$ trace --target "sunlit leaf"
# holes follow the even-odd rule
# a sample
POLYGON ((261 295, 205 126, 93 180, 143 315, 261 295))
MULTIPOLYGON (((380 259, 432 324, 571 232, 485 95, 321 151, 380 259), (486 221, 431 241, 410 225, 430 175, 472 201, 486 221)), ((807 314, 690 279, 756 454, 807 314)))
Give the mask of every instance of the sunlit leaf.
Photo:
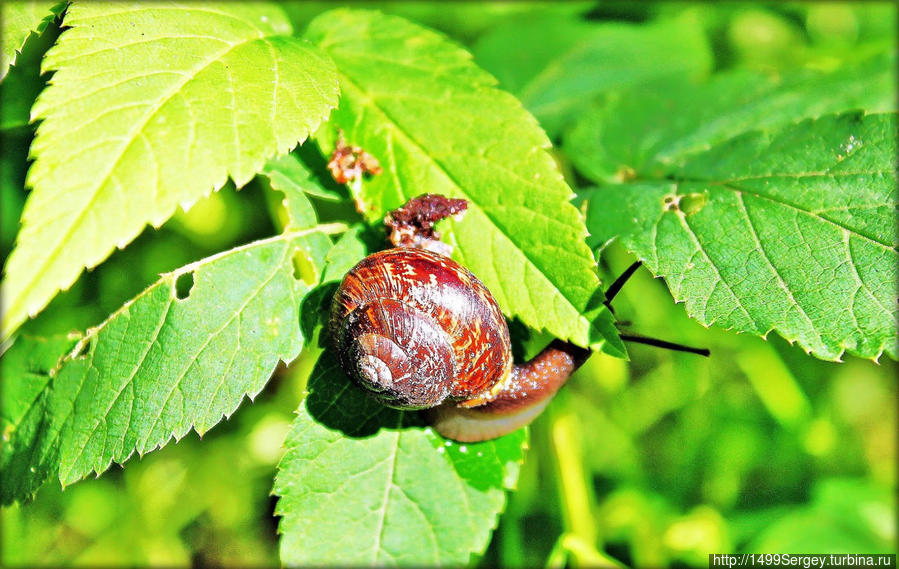
POLYGON ((270 155, 286 152, 307 136, 337 101, 337 88, 332 64, 312 47, 291 36, 290 26, 277 6, 235 3, 221 4, 104 3, 75 3, 66 14, 67 29, 44 59, 44 71, 55 71, 51 85, 42 92, 31 113, 42 121, 30 151, 35 160, 27 181, 33 189, 25 208, 18 244, 6 264, 2 292, 4 300, 2 335, 6 337, 29 316, 41 310, 59 289, 69 288, 84 267, 92 267, 103 261, 116 247, 124 247, 149 223, 158 226, 171 216, 178 205, 187 206, 225 183, 229 175, 239 187, 252 178, 270 155))
POLYGON ((379 160, 384 172, 361 183, 356 196, 370 222, 379 222, 387 211, 424 192, 468 199, 469 208, 462 222, 449 222, 455 256, 487 285, 507 315, 518 317, 526 324, 580 344, 598 346, 620 356, 624 351, 603 300, 591 253, 584 243, 585 229, 578 211, 567 201, 573 196, 548 153, 549 141, 516 100, 495 87, 495 80, 472 63, 470 55, 441 36, 396 17, 363 11, 335 10, 319 17, 311 23, 306 36, 330 55, 337 65, 342 94, 340 106, 330 121, 344 132, 348 144, 360 146, 379 160))
POLYGON ((848 113, 827 116, 768 131, 751 132, 692 156, 675 174, 675 181, 640 182, 603 188, 592 195, 587 219, 598 243, 616 235, 658 275, 664 277, 676 300, 685 302, 688 313, 703 323, 765 336, 772 329, 820 358, 836 360, 845 352, 874 359, 882 352, 897 358, 897 312, 895 284, 899 275, 895 222, 897 196, 895 114, 848 113))
POLYGON ((0 5, 0 80, 5 78, 10 66, 15 64, 18 54, 30 34, 43 32, 49 22, 64 5, 57 0, 46 1, 36 0, 9 0, 0 5))

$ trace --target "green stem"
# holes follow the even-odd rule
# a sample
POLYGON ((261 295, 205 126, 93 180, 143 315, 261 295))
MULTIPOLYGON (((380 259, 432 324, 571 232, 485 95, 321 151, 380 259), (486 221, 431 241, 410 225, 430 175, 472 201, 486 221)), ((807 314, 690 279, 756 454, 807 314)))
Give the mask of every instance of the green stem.
POLYGON ((581 566, 624 567, 621 563, 600 551, 599 529, 595 519, 596 503, 588 478, 579 437, 579 425, 575 416, 566 410, 564 406, 555 405, 556 409, 563 409, 552 413, 551 434, 557 472, 556 478, 563 511, 563 523, 565 530, 550 555, 548 564, 556 565, 564 560, 559 550, 567 551, 570 555, 574 565, 581 566))

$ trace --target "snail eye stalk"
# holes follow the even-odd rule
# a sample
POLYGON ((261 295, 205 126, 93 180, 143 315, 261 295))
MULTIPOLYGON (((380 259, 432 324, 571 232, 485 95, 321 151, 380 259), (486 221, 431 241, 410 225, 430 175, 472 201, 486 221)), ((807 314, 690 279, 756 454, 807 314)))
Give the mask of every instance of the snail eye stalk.
MULTIPOLYGON (((620 334, 620 338, 626 342, 638 343, 670 350, 696 354, 706 357, 710 357, 710 350, 706 348, 696 348, 677 343, 645 336, 630 334, 620 334)), ((604 303, 614 315, 614 310, 611 303, 626 283, 642 264, 642 261, 636 261, 629 266, 609 287, 605 293, 606 299, 604 303)))
POLYGON ((642 265, 642 261, 636 261, 629 266, 609 287, 605 292, 605 299, 604 303, 614 314, 614 310, 611 305, 612 300, 614 299, 626 283, 636 271, 642 265))
POLYGON ((643 344, 670 350, 691 353, 706 357, 710 357, 710 350, 706 348, 697 348, 654 338, 628 334, 620 334, 620 337, 623 341, 643 344))

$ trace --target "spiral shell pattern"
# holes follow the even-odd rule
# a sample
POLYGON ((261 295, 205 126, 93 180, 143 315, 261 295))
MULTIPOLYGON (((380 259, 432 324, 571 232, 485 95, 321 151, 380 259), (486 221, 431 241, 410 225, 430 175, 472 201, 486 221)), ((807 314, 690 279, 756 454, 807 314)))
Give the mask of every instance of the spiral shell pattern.
POLYGON ((508 326, 492 295, 472 273, 448 257, 420 249, 398 248, 376 253, 364 259, 347 274, 335 295, 328 327, 343 370, 385 404, 399 408, 423 408, 438 405, 446 398, 474 402, 489 399, 491 393, 510 376, 512 364, 508 326))

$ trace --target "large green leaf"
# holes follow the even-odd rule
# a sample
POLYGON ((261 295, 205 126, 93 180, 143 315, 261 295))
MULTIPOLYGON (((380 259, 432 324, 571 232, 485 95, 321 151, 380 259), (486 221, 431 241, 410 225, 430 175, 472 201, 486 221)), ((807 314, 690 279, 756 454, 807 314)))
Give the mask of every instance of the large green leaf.
POLYGON ((448 239, 456 245, 454 256, 483 280, 507 315, 519 317, 526 324, 586 346, 592 344, 619 355, 624 351, 603 300, 591 253, 584 243, 586 231, 578 211, 568 201, 572 194, 546 151, 550 142, 513 97, 495 88, 495 80, 472 63, 469 54, 439 35, 396 17, 365 11, 335 10, 312 21, 306 35, 333 58, 337 65, 342 94, 340 106, 331 119, 335 127, 342 129, 349 144, 360 145, 379 160, 384 172, 355 187, 356 197, 370 221, 379 221, 387 211, 426 191, 469 200, 469 208, 462 222, 449 222, 452 232, 448 239))
MULTIPOLYGON (((71 484, 92 471, 103 472, 113 461, 122 463, 135 452, 143 454, 184 436, 193 427, 200 435, 235 411, 246 395, 252 398, 261 390, 279 361, 292 361, 302 349, 303 341, 298 318, 301 302, 312 285, 295 272, 294 256, 298 254, 316 266, 315 273, 320 276, 329 242, 321 228, 290 232, 228 251, 184 267, 166 275, 86 335, 43 392, 39 411, 24 421, 23 435, 40 432, 20 440, 14 432, 11 444, 14 453, 27 458, 14 464, 28 466, 43 465, 48 475, 57 469, 61 483, 71 484)), ((27 471, 4 472, 4 478, 28 479, 27 471)), ((23 497, 4 491, 3 502, 23 497)), ((4 382, 23 379, 4 376, 4 382)))
POLYGON ((711 54, 697 19, 688 11, 682 18, 663 20, 646 25, 619 23, 593 23, 571 17, 550 17, 538 15, 499 26, 479 40, 474 49, 476 60, 499 79, 501 86, 515 94, 552 137, 557 135, 597 96, 608 91, 663 77, 703 75, 711 66, 711 54))
POLYGON ((16 62, 18 53, 23 47, 27 38, 33 33, 41 33, 58 10, 53 7, 65 5, 57 0, 44 1, 36 0, 9 0, 0 4, 0 80, 5 78, 10 66, 16 62))
POLYGON ((584 175, 599 182, 615 182, 630 178, 660 178, 677 169, 689 155, 751 129, 766 128, 828 113, 857 109, 869 111, 896 110, 896 60, 894 52, 880 54, 834 72, 798 71, 780 76, 769 76, 757 72, 739 71, 719 75, 704 85, 681 80, 668 80, 620 92, 607 103, 590 108, 565 138, 564 147, 566 154, 584 175))
POLYGON ((823 117, 767 131, 751 132, 694 155, 674 174, 675 181, 640 182, 603 188, 592 195, 587 219, 598 243, 618 235, 658 275, 665 277, 676 300, 685 302, 688 313, 701 322, 765 336, 772 329, 820 358, 835 360, 844 352, 875 359, 882 352, 897 357, 897 325, 896 286, 899 261, 895 232, 897 195, 895 113, 866 115, 858 112, 823 117))
POLYGON ((329 352, 324 353, 309 382, 309 393, 286 440, 286 452, 279 466, 274 491, 280 497, 275 513, 281 516, 281 561, 288 566, 334 565, 339 566, 385 565, 454 566, 468 564, 472 554, 482 553, 505 505, 505 489, 515 486, 526 438, 524 429, 493 441, 464 445, 446 441, 421 424, 417 415, 385 408, 350 383, 329 352))
POLYGON ((332 64, 312 47, 290 36, 291 28, 279 8, 262 4, 169 4, 155 3, 121 4, 104 2, 76 4, 69 9, 64 23, 69 27, 46 57, 43 69, 56 73, 32 110, 32 118, 43 120, 30 151, 35 160, 27 181, 34 189, 26 204, 18 245, 7 262, 2 290, 5 307, 1 333, 5 339, 26 317, 40 311, 58 290, 70 287, 83 268, 98 265, 116 246, 124 247, 149 223, 158 226, 171 216, 178 205, 186 206, 224 184, 229 174, 240 187, 260 169, 268 156, 287 151, 308 135, 336 103, 337 87, 332 64))

